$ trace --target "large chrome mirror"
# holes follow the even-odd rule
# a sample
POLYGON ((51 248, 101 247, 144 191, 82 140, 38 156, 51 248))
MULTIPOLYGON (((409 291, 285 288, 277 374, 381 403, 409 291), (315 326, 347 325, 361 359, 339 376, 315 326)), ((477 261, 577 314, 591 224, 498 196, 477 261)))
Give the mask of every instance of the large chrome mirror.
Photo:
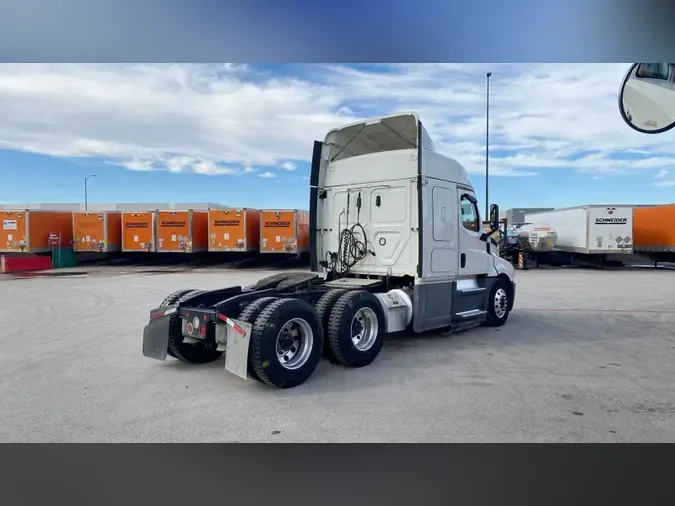
POLYGON ((652 134, 663 133, 675 127, 675 63, 637 63, 632 65, 623 80, 619 95, 619 110, 624 121, 632 128, 638 132, 652 134))

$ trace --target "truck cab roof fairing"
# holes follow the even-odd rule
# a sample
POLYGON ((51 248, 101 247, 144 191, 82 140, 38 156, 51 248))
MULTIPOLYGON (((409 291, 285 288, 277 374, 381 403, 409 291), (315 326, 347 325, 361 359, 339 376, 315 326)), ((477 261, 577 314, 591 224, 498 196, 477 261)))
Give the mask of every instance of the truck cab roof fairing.
POLYGON ((404 149, 416 149, 418 144, 418 131, 419 119, 416 113, 407 113, 390 116, 370 119, 346 125, 340 128, 332 130, 325 137, 322 157, 324 161, 328 163, 359 155, 404 149))

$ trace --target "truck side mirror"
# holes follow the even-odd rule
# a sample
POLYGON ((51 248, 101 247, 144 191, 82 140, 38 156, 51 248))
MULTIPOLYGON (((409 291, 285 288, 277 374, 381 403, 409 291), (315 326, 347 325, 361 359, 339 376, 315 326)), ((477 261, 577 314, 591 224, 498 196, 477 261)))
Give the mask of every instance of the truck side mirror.
POLYGON ((629 69, 622 82, 618 103, 621 117, 629 126, 640 133, 656 134, 665 132, 675 128, 675 63, 635 63, 629 69))
POLYGON ((499 206, 496 204, 491 204, 489 211, 489 219, 491 227, 491 233, 499 229, 499 206))
POLYGON ((485 232, 481 235, 480 240, 487 241, 490 236, 496 231, 500 229, 499 218, 499 206, 495 204, 491 204, 489 211, 489 218, 490 228, 489 232, 485 232))

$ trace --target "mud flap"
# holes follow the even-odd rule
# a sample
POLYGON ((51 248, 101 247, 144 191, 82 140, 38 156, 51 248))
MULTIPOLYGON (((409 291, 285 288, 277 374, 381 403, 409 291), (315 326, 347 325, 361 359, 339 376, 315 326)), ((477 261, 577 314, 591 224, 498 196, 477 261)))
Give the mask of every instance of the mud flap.
POLYGON ((247 379, 247 371, 249 344, 252 325, 238 320, 227 318, 225 323, 218 323, 216 331, 216 340, 219 345, 226 344, 225 363, 225 370, 245 380, 247 379))
POLYGON ((163 361, 167 358, 169 336, 171 316, 167 315, 162 317, 151 320, 145 327, 143 333, 143 355, 147 357, 163 361))

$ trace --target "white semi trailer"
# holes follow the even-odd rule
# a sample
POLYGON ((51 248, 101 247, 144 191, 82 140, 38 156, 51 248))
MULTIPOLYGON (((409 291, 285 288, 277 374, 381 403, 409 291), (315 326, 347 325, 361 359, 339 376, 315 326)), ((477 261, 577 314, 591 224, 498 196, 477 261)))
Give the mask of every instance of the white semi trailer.
MULTIPOLYGON (((237 286, 208 291, 184 289, 169 295, 151 315, 143 334, 143 355, 164 361, 167 355, 188 363, 210 363, 225 354, 225 369, 245 379, 249 375, 270 385, 282 388, 295 387, 310 378, 321 357, 352 368, 368 365, 379 355, 385 335, 406 330, 418 333, 434 329, 460 330, 480 325, 501 326, 506 322, 515 298, 514 267, 503 259, 484 231, 475 194, 464 167, 437 151, 415 112, 359 122, 330 131, 322 142, 315 142, 310 181, 310 241, 311 273, 285 273, 266 278, 249 287, 237 286)), ((491 232, 498 229, 499 208, 493 204, 490 212, 491 232)))
POLYGON ((602 265, 605 261, 628 260, 633 253, 633 205, 587 205, 575 207, 556 209, 549 211, 537 213, 528 213, 525 217, 528 222, 546 223, 555 229, 557 237, 554 249, 560 251, 568 253, 571 259, 577 258, 583 260, 597 261, 602 265))

